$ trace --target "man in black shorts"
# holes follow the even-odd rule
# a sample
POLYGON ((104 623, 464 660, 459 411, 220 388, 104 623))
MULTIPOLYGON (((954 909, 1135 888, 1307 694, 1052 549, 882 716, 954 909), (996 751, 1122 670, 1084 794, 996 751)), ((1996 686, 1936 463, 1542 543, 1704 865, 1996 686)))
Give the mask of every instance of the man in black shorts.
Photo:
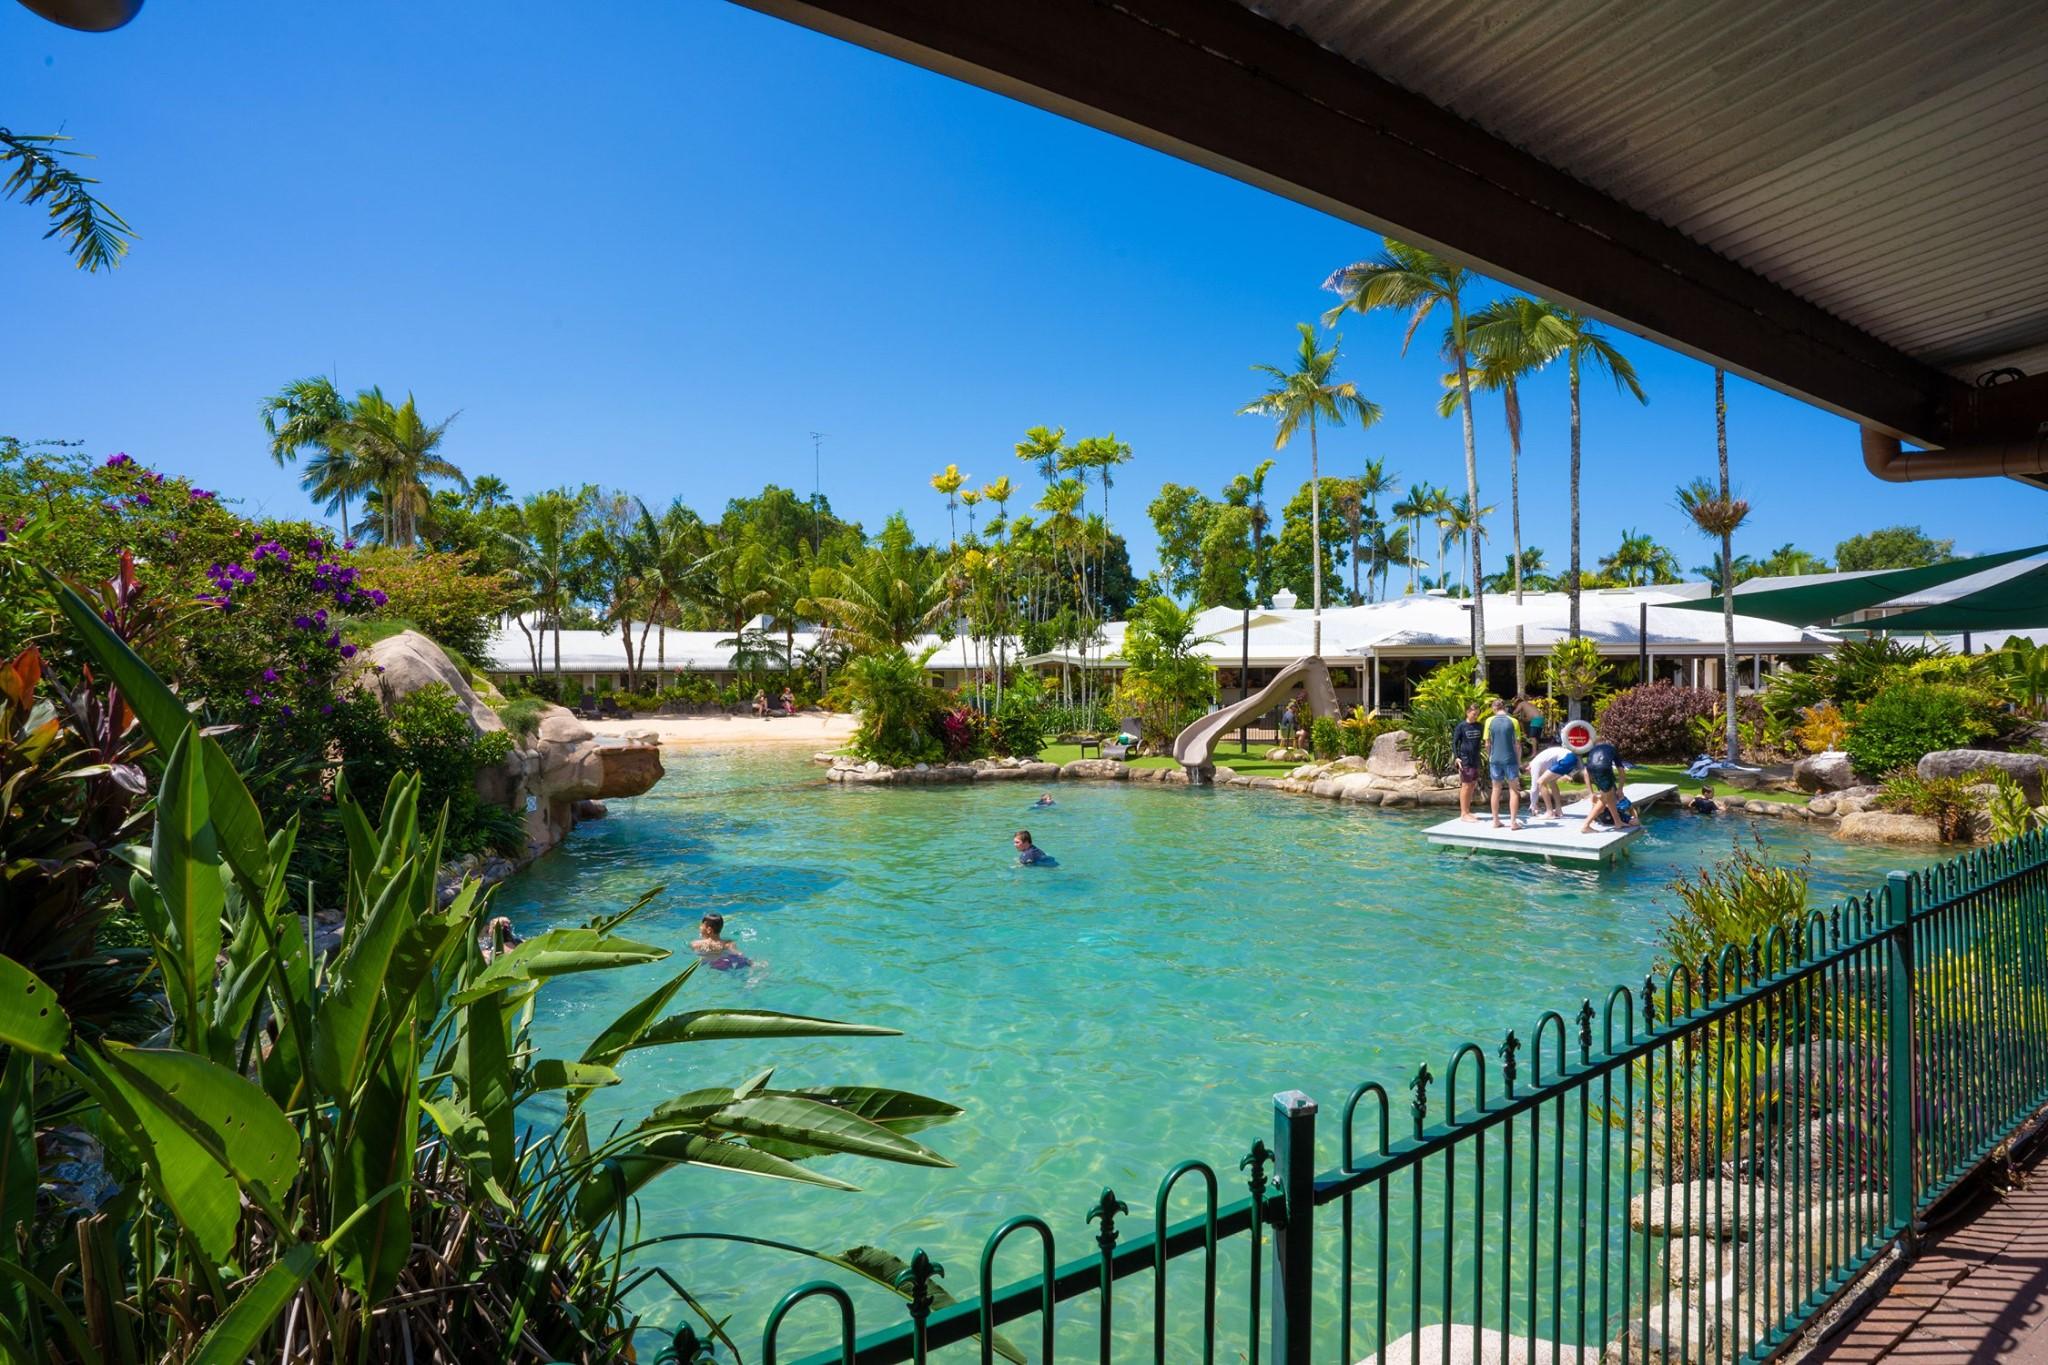
POLYGON ((1627 766, 1620 758, 1616 748, 1610 741, 1600 740, 1588 750, 1583 759, 1590 799, 1588 815, 1581 832, 1593 833, 1596 819, 1605 813, 1617 829, 1633 823, 1620 804, 1623 795, 1620 774, 1627 766))
POLYGON ((1468 822, 1474 819, 1471 808, 1479 777, 1484 731, 1479 723, 1480 707, 1475 703, 1467 707, 1464 720, 1453 727, 1451 738, 1452 755, 1459 772, 1461 819, 1468 822))

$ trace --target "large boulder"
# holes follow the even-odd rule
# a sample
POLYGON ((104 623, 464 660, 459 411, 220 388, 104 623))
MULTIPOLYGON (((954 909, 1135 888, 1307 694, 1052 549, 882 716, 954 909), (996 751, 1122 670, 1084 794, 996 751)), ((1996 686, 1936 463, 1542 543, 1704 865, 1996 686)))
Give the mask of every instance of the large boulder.
POLYGON ((1963 776, 1987 770, 2002 772, 2014 778, 2025 791, 2030 802, 2038 804, 2042 799, 2044 778, 2048 778, 2048 757, 1977 749, 1956 749, 1929 753, 1920 760, 1916 771, 1923 780, 1963 776))
POLYGON ((1062 767, 1062 777, 1069 779, 1128 780, 1131 771, 1126 763, 1118 760, 1098 758, 1073 760, 1062 767))
POLYGON ((1410 734, 1404 730, 1392 730, 1375 737, 1366 764, 1368 771, 1377 777, 1397 779, 1413 778, 1419 775, 1420 768, 1410 746, 1410 734))
POLYGON ((1842 838, 1861 842, 1891 844, 1933 844, 1939 842, 1939 827, 1933 818, 1910 814, 1870 810, 1862 810, 1843 815, 1840 819, 1837 832, 1842 838))
POLYGON ((359 649, 350 672, 357 685, 369 691, 387 713, 401 698, 435 683, 447 688, 470 717, 471 724, 479 733, 502 730, 506 727, 493 709, 474 691, 445 651, 426 635, 408 629, 359 649))
POLYGON ((1843 791, 1855 785, 1855 776, 1848 755, 1843 751, 1831 750, 1801 757, 1794 765, 1795 779, 1800 790, 1814 793, 1843 791))

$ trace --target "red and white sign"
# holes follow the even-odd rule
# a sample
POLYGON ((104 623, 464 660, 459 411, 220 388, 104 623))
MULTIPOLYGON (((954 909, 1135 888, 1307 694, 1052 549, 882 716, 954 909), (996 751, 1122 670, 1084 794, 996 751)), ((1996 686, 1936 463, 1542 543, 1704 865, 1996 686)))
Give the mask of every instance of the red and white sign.
POLYGON ((1584 755, 1597 740, 1597 733, 1592 723, 1583 719, 1567 721, 1560 729, 1560 741, 1574 753, 1584 755))

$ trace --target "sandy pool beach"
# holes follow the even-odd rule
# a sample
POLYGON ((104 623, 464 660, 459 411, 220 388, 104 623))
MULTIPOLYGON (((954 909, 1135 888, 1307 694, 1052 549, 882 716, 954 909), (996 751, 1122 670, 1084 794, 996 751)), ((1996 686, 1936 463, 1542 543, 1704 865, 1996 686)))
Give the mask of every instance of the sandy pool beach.
POLYGON ((750 716, 655 716, 585 722, 595 734, 619 736, 653 734, 665 745, 684 746, 779 745, 805 745, 815 749, 830 749, 842 743, 855 731, 852 715, 806 712, 793 717, 777 717, 764 720, 750 716))

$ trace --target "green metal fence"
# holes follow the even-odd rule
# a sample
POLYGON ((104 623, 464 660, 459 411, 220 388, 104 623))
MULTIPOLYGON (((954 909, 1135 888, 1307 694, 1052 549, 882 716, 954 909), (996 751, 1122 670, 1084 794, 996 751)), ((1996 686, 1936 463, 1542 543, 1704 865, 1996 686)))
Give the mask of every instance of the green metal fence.
POLYGON ((1447 1365, 1454 1359, 1517 1365, 1708 1365, 1768 1358, 1788 1345, 1867 1267, 1897 1243, 1911 1251, 1915 1221, 2048 1101, 2048 838, 2040 832, 1914 874, 1894 873, 1881 890, 1809 917, 1803 934, 1750 945, 1541 1018, 1525 1039, 1511 1030, 1492 1051, 1467 1043, 1438 1075, 1425 1066, 1402 1088, 1361 1084, 1332 1117, 1300 1091, 1275 1096, 1270 1140, 1256 1140, 1234 1174, 1192 1160, 1172 1167, 1153 1194, 1149 1217, 1106 1189, 1080 1219, 1011 1218, 986 1241, 973 1291, 946 1302, 936 1266, 920 1251, 903 1278, 909 1311, 863 1333, 850 1294, 822 1280, 790 1291, 765 1323, 761 1359, 785 1360, 784 1332, 838 1343, 803 1356, 799 1365, 880 1365, 928 1359, 1151 1359, 1447 1365), (1031 1274, 998 1286, 995 1265, 1025 1263, 1020 1247, 1035 1252, 1031 1274), (1057 1259, 1059 1233, 1093 1245, 1084 1255, 1057 1259))

